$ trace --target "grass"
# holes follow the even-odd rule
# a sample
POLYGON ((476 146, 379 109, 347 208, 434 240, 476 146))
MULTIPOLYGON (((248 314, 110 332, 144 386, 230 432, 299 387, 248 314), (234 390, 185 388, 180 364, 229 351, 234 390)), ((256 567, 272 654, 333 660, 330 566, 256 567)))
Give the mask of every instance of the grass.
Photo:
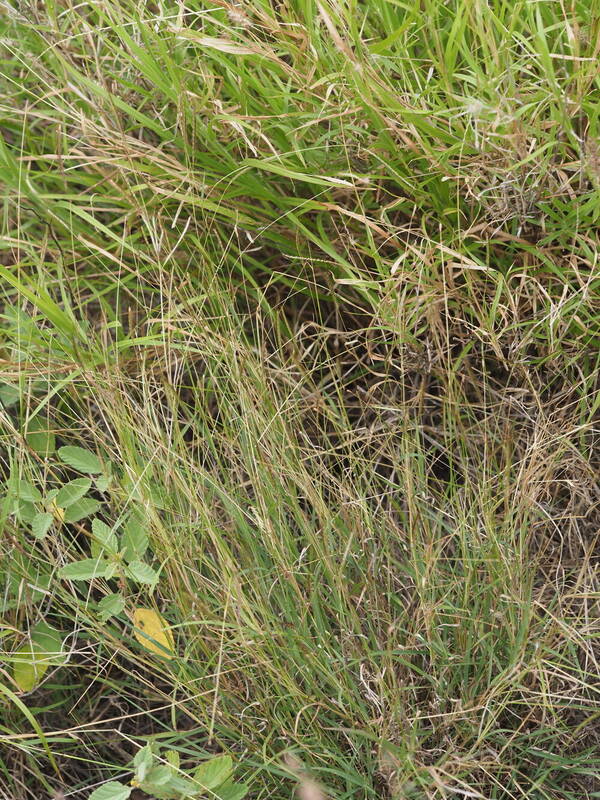
POLYGON ((0 464, 7 487, 0 551, 3 580, 0 730, 0 799, 85 798, 104 781, 130 778, 126 764, 147 740, 170 745, 190 769, 212 753, 231 753, 252 798, 318 797, 405 800, 584 800, 600 796, 600 735, 598 579, 600 500, 598 445, 600 310, 599 9, 593 0, 368 0, 211 3, 194 0, 16 3, 0 3, 1 352, 0 464), (150 538, 147 561, 161 575, 153 587, 124 576, 81 583, 60 578, 64 565, 90 556, 91 519, 53 526, 38 540, 11 496, 17 478, 46 492, 80 476, 59 457, 60 446, 80 446, 98 455, 108 479, 90 489, 109 527, 135 518, 150 538), (15 655, 40 620, 61 631, 67 658, 27 693, 14 684, 15 655), (130 618, 139 605, 157 608, 172 628, 178 657, 167 660, 138 645, 130 618), (118 590, 126 608, 105 622, 97 601, 118 590))

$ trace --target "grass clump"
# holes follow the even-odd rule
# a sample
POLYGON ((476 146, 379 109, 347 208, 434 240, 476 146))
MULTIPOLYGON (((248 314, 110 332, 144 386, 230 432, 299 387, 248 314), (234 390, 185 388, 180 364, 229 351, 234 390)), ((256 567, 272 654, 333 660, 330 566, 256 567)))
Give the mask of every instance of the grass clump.
POLYGON ((2 677, 0 681, 0 798, 194 796, 190 783, 199 774, 210 797, 305 797, 423 800, 470 797, 498 800, 583 800, 600 794, 598 749, 599 313, 598 13, 593 0, 560 3, 519 0, 392 2, 102 2, 53 1, 0 6, 1 351, 2 677))

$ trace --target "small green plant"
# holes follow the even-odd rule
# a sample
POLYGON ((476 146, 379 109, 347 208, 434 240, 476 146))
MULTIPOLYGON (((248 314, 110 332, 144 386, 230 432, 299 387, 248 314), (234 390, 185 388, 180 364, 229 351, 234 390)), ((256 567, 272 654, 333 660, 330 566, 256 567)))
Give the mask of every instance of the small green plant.
MULTIPOLYGON (((6 484, 5 508, 18 524, 28 527, 33 538, 39 541, 44 540, 53 528, 59 533, 64 524, 80 522, 97 513, 103 507, 100 501, 88 495, 92 485, 92 475, 98 491, 105 491, 112 477, 96 455, 81 447, 66 446, 59 449, 58 453, 63 463, 84 475, 42 492, 35 484, 13 473, 6 484)), ((158 573, 142 560, 148 548, 149 540, 139 516, 131 515, 123 525, 121 533, 96 516, 91 520, 91 531, 85 531, 92 541, 90 557, 68 563, 59 570, 58 575, 65 580, 88 581, 97 578, 119 578, 119 591, 109 593, 95 604, 99 619, 103 623, 122 612, 126 603, 122 591, 126 580, 154 587, 158 580, 158 573)), ((13 665, 12 675, 15 684, 23 692, 30 692, 38 686, 49 667, 64 664, 61 634, 42 620, 30 629, 16 651, 9 657, 13 665)), ((4 612, 17 606, 25 591, 30 602, 36 603, 49 594, 51 575, 40 561, 35 561, 25 552, 16 552, 11 559, 11 568, 6 573, 6 588, 0 610, 4 612)), ((163 619, 150 609, 136 609, 134 619, 146 613, 155 624, 135 627, 135 635, 145 648, 163 654, 173 650, 173 639, 163 619)))
MULTIPOLYGON (((60 575, 64 580, 85 581, 100 577, 108 580, 114 577, 127 578, 137 583, 154 586, 158 579, 158 574, 150 565, 141 560, 147 548, 147 538, 135 520, 131 520, 120 538, 114 529, 97 517, 92 520, 91 557, 76 561, 66 565, 60 571, 60 575)), ((117 601, 106 598, 101 612, 106 615, 117 601)))
POLYGON ((60 448, 58 453, 62 461, 73 469, 86 475, 68 482, 61 486, 52 488, 44 494, 35 485, 15 475, 11 476, 7 484, 7 492, 10 503, 9 511, 18 521, 30 525, 33 536, 37 539, 44 539, 54 524, 78 522, 96 513, 102 505, 98 500, 87 495, 92 487, 92 478, 86 476, 95 476, 94 481, 97 490, 105 492, 110 480, 110 473, 104 469, 100 461, 96 455, 80 447, 65 446, 60 448))
POLYGON ((233 762, 231 757, 227 755, 217 756, 203 763, 191 773, 181 770, 179 754, 173 750, 166 751, 164 757, 149 744, 140 749, 131 762, 134 773, 129 785, 124 784, 119 781, 111 781, 100 786, 90 795, 89 800, 126 800, 135 787, 160 800, 184 800, 206 796, 223 800, 241 800, 247 792, 247 785, 233 782, 233 762))
MULTIPOLYGON (((12 477, 7 483, 9 511, 19 522, 28 525, 34 539, 43 540, 53 527, 68 523, 77 523, 96 514, 101 508, 101 502, 87 494, 92 487, 92 475, 97 491, 105 491, 110 481, 110 474, 95 454, 81 447, 65 446, 57 450, 61 460, 71 468, 85 474, 50 490, 43 494, 37 486, 18 477, 12 477)), ((133 514, 124 525, 122 533, 118 535, 116 526, 111 527, 97 516, 91 522, 91 557, 66 564, 58 573, 64 580, 87 581, 97 578, 110 579, 116 577, 122 582, 127 579, 139 584, 154 586, 159 576, 151 566, 142 560, 148 548, 148 538, 139 519, 133 514)), ((124 609, 124 600, 116 593, 105 597, 98 603, 98 610, 104 622, 124 609)))

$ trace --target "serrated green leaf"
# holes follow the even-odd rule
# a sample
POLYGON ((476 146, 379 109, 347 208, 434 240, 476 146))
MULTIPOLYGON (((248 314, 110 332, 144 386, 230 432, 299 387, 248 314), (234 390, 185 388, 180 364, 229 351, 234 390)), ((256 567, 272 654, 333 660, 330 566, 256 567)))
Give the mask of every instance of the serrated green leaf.
POLYGON ((80 478, 69 482, 60 488, 54 500, 58 506, 66 509, 84 496, 91 487, 91 480, 87 478, 80 478))
POLYGON ((202 787, 208 790, 214 789, 222 784, 229 778, 233 771, 233 762, 231 757, 227 755, 222 755, 211 759, 201 764, 194 772, 194 779, 200 783, 202 787))
POLYGON ((154 759, 153 753, 150 745, 147 745, 138 750, 133 759, 133 765, 135 768, 136 779, 140 782, 144 780, 149 770, 151 769, 154 759))
POLYGON ((73 562, 64 566, 59 572, 61 578, 69 580, 91 580, 91 579, 105 576, 108 562, 102 559, 84 559, 79 561, 73 562))
POLYGON ((96 513, 100 507, 100 503, 94 499, 84 497, 74 503, 65 510, 64 517, 64 522, 69 523, 73 523, 96 513))
POLYGON ((15 504, 15 513, 20 521, 31 525, 38 512, 35 505, 30 502, 20 501, 15 504))
POLYGON ((26 480, 17 480, 14 487, 14 493, 19 500, 30 503, 39 503, 42 499, 42 495, 38 488, 26 480))
POLYGON ((104 784, 93 791, 87 800, 127 800, 133 788, 115 781, 111 781, 104 784))
POLYGON ((51 513, 41 512, 36 514, 31 523, 32 534, 37 539, 42 539, 45 537, 53 522, 53 517, 51 513))
POLYGON ((142 522, 137 516, 133 516, 128 520, 124 526, 121 538, 121 547, 124 552, 124 557, 126 561, 140 560, 144 555, 148 547, 148 537, 143 526, 142 522))
POLYGON ((89 474, 96 474, 102 472, 102 465, 96 454, 77 446, 64 446, 58 449, 58 453, 62 461, 77 471, 89 474))
POLYGON ((104 492, 108 489, 110 481, 109 477, 105 475, 102 475, 95 480, 95 484, 98 491, 104 492))
POLYGON ((156 765, 149 770, 143 782, 150 787, 150 791, 157 787, 163 787, 170 783, 173 776, 171 768, 165 765, 156 765))
POLYGON ((44 417, 38 415, 27 422, 27 431, 25 435, 26 442, 33 451, 42 457, 46 458, 54 452, 56 448, 56 438, 50 421, 44 417))
POLYGON ((108 551, 111 553, 117 553, 118 549, 118 542, 117 537, 112 528, 98 518, 92 519, 92 531, 95 539, 92 543, 91 548, 92 556, 97 557, 104 551, 108 551))
MULTIPOLYGON (((172 774, 168 786, 168 791, 177 795, 182 795, 185 797, 193 796, 198 794, 198 786, 191 781, 178 775, 172 774)), ((158 797, 163 797, 172 796, 161 791, 161 787, 155 787, 154 794, 158 797)))
POLYGON ((177 769, 179 769, 180 765, 180 755, 178 751, 174 750, 168 750, 165 754, 165 758, 171 765, 177 769))
POLYGON ((228 781, 222 785, 215 791, 215 795, 221 800, 242 800, 248 792, 249 788, 246 784, 236 783, 232 781, 228 781))
POLYGON ((132 561, 127 565, 126 570, 127 576, 138 583, 150 585, 155 584, 158 579, 158 575, 154 569, 146 563, 139 561, 132 561))
POLYGON ((109 560, 106 568, 105 577, 108 580, 114 577, 117 572, 119 568, 119 563, 115 560, 109 560))
POLYGON ((119 593, 113 593, 106 596, 99 601, 97 607, 98 613, 102 621, 105 622, 112 617, 121 613, 125 607, 125 600, 119 593))

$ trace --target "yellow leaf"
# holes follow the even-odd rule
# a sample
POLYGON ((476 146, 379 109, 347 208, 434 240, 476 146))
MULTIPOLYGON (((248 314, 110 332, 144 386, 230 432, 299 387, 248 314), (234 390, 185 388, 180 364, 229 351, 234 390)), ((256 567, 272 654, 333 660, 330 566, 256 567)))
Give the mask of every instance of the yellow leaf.
POLYGON ((49 661, 48 654, 31 643, 28 642, 16 651, 13 657, 13 679, 21 691, 28 692, 38 685, 42 679, 49 666, 49 661))
POLYGON ((65 508, 60 507, 56 504, 55 500, 52 500, 50 505, 51 507, 51 511, 55 517, 57 519, 61 522, 64 522, 65 514, 65 508))
POLYGON ((136 608, 133 613, 134 634, 136 638, 145 648, 166 658, 172 658, 174 650, 174 641, 173 636, 167 625, 166 621, 154 610, 147 608, 136 608))

